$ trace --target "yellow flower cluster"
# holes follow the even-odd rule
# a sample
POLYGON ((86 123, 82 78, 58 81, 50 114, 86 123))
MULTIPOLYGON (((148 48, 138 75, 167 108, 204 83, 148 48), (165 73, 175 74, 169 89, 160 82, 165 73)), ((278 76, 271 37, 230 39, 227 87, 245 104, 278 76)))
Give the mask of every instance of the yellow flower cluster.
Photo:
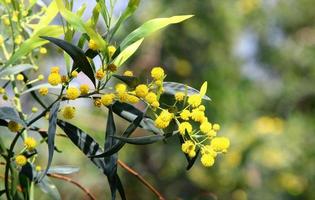
POLYGON ((20 166, 24 166, 27 162, 27 158, 23 155, 19 155, 17 156, 16 156, 15 160, 16 164, 20 166))
POLYGON ((64 118, 66 119, 70 119, 74 118, 75 114, 75 107, 70 106, 66 106, 63 110, 63 114, 62 112, 64 118))
POLYGON ((169 110, 163 110, 157 118, 156 117, 155 123, 156 127, 163 129, 169 126, 170 123, 174 116, 174 114, 169 112, 167 111, 169 110))
POLYGON ((24 146, 28 149, 26 150, 30 150, 30 151, 36 148, 37 144, 37 143, 35 139, 31 137, 27 137, 24 141, 24 146))
POLYGON ((59 68, 60 67, 56 66, 51 68, 51 72, 48 77, 48 83, 52 85, 52 86, 56 86, 62 82, 62 79, 60 74, 59 73, 59 68))
POLYGON ((70 100, 74 100, 80 96, 80 91, 75 87, 69 87, 66 91, 66 97, 70 100))

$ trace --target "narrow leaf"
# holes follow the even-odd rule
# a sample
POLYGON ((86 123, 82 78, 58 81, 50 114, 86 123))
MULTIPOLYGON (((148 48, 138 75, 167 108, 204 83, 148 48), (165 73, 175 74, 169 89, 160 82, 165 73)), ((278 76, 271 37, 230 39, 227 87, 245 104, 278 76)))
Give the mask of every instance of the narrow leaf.
POLYGON ((23 120, 21 120, 19 116, 16 112, 12 107, 1 107, 0 110, 0 119, 5 119, 15 121, 15 122, 20 124, 24 126, 26 126, 26 125, 23 120))
MULTIPOLYGON (((173 95, 178 92, 182 92, 186 93, 187 91, 187 95, 190 96, 194 94, 201 94, 201 92, 196 89, 195 89, 184 84, 179 83, 175 82, 163 82, 164 93, 166 94, 173 95)), ((201 97, 205 100, 211 100, 208 96, 204 95, 201 97)), ((203 90, 206 89, 206 84, 202 86, 203 90)), ((205 91, 201 91, 204 93, 205 93, 205 91)))
POLYGON ((18 65, 7 68, 0 72, 0 77, 4 77, 10 75, 14 75, 30 69, 31 69, 35 68, 31 65, 29 64, 21 64, 19 65, 18 65))
POLYGON ((50 167, 47 173, 50 174, 54 173, 57 174, 65 174, 65 175, 74 173, 79 172, 80 168, 72 166, 54 166, 50 167))
POLYGON ((130 45, 121 51, 121 53, 114 59, 113 64, 114 64, 118 67, 122 65, 130 56, 132 56, 139 47, 143 41, 144 38, 140 38, 140 39, 130 45))
POLYGON ((151 135, 153 136, 149 136, 137 137, 129 138, 118 136, 112 136, 115 138, 121 141, 126 143, 138 145, 142 145, 151 144, 161 140, 165 139, 165 137, 161 135, 151 135))
POLYGON ((37 183, 37 187, 38 185, 39 187, 42 191, 48 195, 54 200, 61 200, 61 197, 59 192, 57 188, 47 176, 44 176, 44 177, 41 182, 37 183))

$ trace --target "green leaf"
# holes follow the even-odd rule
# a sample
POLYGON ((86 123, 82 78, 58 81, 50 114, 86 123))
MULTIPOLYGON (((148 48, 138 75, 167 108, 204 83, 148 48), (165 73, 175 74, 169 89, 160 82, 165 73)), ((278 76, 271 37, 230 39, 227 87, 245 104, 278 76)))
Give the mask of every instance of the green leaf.
POLYGON ((114 57, 115 57, 128 46, 145 37, 156 31, 165 27, 171 24, 174 24, 179 23, 187 19, 192 17, 194 15, 182 15, 180 16, 174 16, 167 18, 158 18, 150 20, 146 22, 138 28, 129 34, 122 42, 117 50, 113 56, 114 57))
POLYGON ((42 83, 44 84, 40 84, 32 87, 22 92, 21 95, 23 95, 33 91, 36 91, 43 87, 46 87, 52 89, 56 89, 60 90, 62 86, 58 85, 59 86, 53 86, 48 83, 42 83))
POLYGON ((27 164, 23 166, 19 173, 19 182, 22 189, 22 194, 23 192, 24 199, 29 199, 29 196, 30 184, 33 179, 33 171, 32 167, 30 163, 27 163, 27 164))
MULTIPOLYGON (((194 88, 187 86, 187 85, 175 82, 163 82, 164 93, 166 94, 173 95, 178 92, 182 92, 186 94, 188 95, 186 96, 190 96, 194 94, 200 94, 200 91, 194 88)), ((208 96, 204 95, 201 97, 205 100, 211 100, 208 96)), ((204 89, 206 89, 206 84, 202 86, 203 90, 203 94, 205 92, 204 89)))
POLYGON ((32 69, 35 67, 29 64, 21 64, 19 65, 18 65, 7 68, 0 72, 0 77, 5 77, 5 76, 18 74, 22 72, 27 70, 32 69))
POLYGON ((87 75, 94 85, 95 87, 95 79, 93 70, 83 51, 81 49, 74 45, 64 40, 63 40, 56 38, 41 36, 41 38, 48 40, 61 48, 69 54, 73 60, 73 66, 72 70, 78 68, 78 71, 81 71, 87 75))
POLYGON ((49 169, 52 162, 54 152, 55 144, 55 138, 57 122, 57 116, 60 105, 60 101, 57 101, 52 107, 50 111, 49 121, 48 134, 48 140, 47 138, 48 144, 48 161, 47 166, 42 175, 39 181, 39 183, 42 179, 47 173, 49 169))
POLYGON ((61 197, 59 192, 57 188, 50 179, 46 176, 44 176, 44 178, 40 181, 42 182, 38 182, 37 185, 42 191, 48 195, 54 200, 61 200, 61 197))
POLYGON ((144 38, 140 38, 140 39, 133 43, 127 47, 114 59, 113 64, 114 64, 118 67, 122 65, 130 56, 132 56, 139 47, 143 41, 144 38))
POLYGON ((128 85, 128 87, 133 88, 135 88, 140 82, 139 78, 132 76, 122 76, 114 74, 115 75, 111 75, 114 77, 120 80, 128 85))
POLYGON ((58 174, 63 174, 65 175, 79 172, 80 168, 72 166, 51 166, 48 171, 47 174, 53 174, 51 173, 58 174))
POLYGON ((73 28, 83 33, 87 33, 89 35, 90 39, 92 39, 100 46, 100 50, 105 50, 107 45, 105 40, 94 30, 90 27, 86 25, 85 24, 80 18, 79 16, 65 8, 64 4, 62 0, 56 0, 58 8, 60 12, 60 13, 67 22, 73 26, 73 28))
POLYGON ((44 35, 53 37, 57 37, 63 34, 63 29, 61 26, 51 25, 49 26, 43 27, 43 28, 34 33, 33 34, 30 38, 23 42, 23 43, 10 58, 5 64, 5 68, 6 67, 14 63, 15 63, 24 56, 25 56, 32 51, 37 48, 43 45, 48 43, 49 42, 38 37, 41 35, 44 35))
POLYGON ((24 121, 22 120, 21 119, 15 110, 11 107, 0 107, 0 119, 5 119, 15 121, 15 122, 20 124, 24 126, 25 127, 26 125, 24 121))
POLYGON ((151 144, 162 140, 166 138, 165 137, 161 135, 154 135, 150 136, 136 137, 130 138, 118 136, 112 136, 115 138, 121 141, 126 143, 138 145, 142 145, 151 144))

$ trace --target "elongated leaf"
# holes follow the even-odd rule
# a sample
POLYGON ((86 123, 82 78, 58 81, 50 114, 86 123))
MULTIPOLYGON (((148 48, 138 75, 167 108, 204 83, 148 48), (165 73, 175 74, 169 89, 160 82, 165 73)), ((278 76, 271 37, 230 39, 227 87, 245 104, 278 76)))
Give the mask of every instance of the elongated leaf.
POLYGON ((57 174, 70 174, 74 173, 79 172, 80 168, 72 166, 51 166, 48 171, 47 173, 50 174, 54 173, 57 174))
POLYGON ((61 200, 61 197, 59 192, 57 188, 47 176, 43 176, 45 177, 40 181, 42 182, 37 183, 37 185, 42 191, 48 195, 54 200, 61 200))
POLYGON ((165 137, 161 135, 152 135, 150 136, 136 137, 130 138, 118 136, 112 136, 115 138, 121 141, 126 143, 138 145, 142 145, 151 144, 161 140, 165 139, 165 137))
POLYGON ((21 95, 23 95, 33 91, 36 91, 43 87, 46 87, 50 89, 61 89, 62 86, 61 85, 55 86, 53 86, 48 83, 42 83, 44 84, 40 84, 32 87, 22 92, 21 95))
POLYGON ((93 70, 83 51, 81 49, 74 45, 64 40, 59 39, 57 38, 42 36, 41 38, 48 40, 61 48, 69 54, 73 60, 74 64, 73 63, 74 66, 72 70, 78 68, 79 70, 77 71, 81 71, 87 75, 94 85, 95 85, 95 79, 93 70))
POLYGON ((57 37, 63 34, 63 29, 61 26, 53 25, 49 25, 51 26, 47 26, 39 30, 30 37, 30 38, 23 42, 23 43, 16 51, 11 57, 5 64, 5 68, 6 67, 14 63, 15 63, 24 56, 31 52, 32 51, 36 48, 48 43, 48 41, 43 39, 39 38, 39 36, 44 35, 53 37, 57 37))
POLYGON ((60 105, 60 101, 59 101, 55 103, 51 109, 49 119, 48 137, 47 142, 48 140, 48 161, 47 166, 42 176, 39 180, 39 183, 42 179, 47 173, 50 167, 53 157, 55 145, 55 138, 57 122, 57 116, 60 105))
MULTIPOLYGON (((114 113, 120 116, 130 122, 134 121, 138 116, 143 114, 144 113, 133 106, 129 104, 116 101, 112 106, 113 110, 114 113)), ((163 135, 164 134, 162 130, 157 128, 154 123, 154 122, 151 118, 144 116, 139 125, 139 127, 154 133, 159 135, 163 135)))
POLYGON ((183 15, 179 16, 175 16, 167 18, 158 18, 150 20, 146 22, 138 28, 129 34, 122 42, 117 50, 113 56, 114 58, 122 51, 126 48, 133 43, 134 43, 142 38, 144 38, 152 33, 169 25, 179 23, 187 19, 192 17, 194 15, 183 15))
MULTIPOLYGON (((187 86, 187 85, 175 82, 163 82, 164 93, 168 94, 173 95, 178 92, 182 92, 186 93, 187 91, 187 95, 190 96, 194 94, 200 94, 200 91, 191 87, 187 86)), ((205 100, 211 100, 208 96, 204 95, 202 98, 205 100)))
POLYGON ((14 121, 17 123, 22 124, 20 125, 26 126, 26 125, 23 120, 21 120, 19 116, 16 112, 12 107, 0 107, 0 119, 6 119, 14 121))
POLYGON ((58 8, 60 12, 60 13, 67 22, 73 26, 73 28, 83 33, 87 33, 91 39, 92 39, 100 46, 100 50, 102 50, 106 49, 106 41, 94 30, 90 27, 89 27, 81 20, 79 16, 66 9, 62 0, 56 0, 58 8))
MULTIPOLYGON (((117 152, 124 146, 125 142, 123 141, 116 141, 116 143, 109 148, 106 148, 104 152, 104 153, 97 155, 93 156, 96 157, 107 157, 112 155, 117 152)), ((140 113, 140 114, 127 128, 122 135, 124 137, 129 137, 135 130, 139 125, 141 121, 143 118, 143 113, 140 113)), ((113 135, 110 136, 113 137, 113 135)))
POLYGON ((122 76, 114 74, 113 76, 118 79, 122 81, 128 85, 128 87, 133 88, 135 88, 140 82, 138 78, 133 76, 122 76))
POLYGON ((130 45, 121 51, 121 53, 114 59, 113 64, 114 64, 118 67, 122 65, 130 56, 132 56, 139 47, 143 41, 144 38, 140 38, 140 39, 130 45))
POLYGON ((30 69, 35 68, 32 65, 28 64, 21 64, 19 65, 18 65, 7 68, 4 70, 0 72, 0 77, 2 77, 10 75, 14 75, 30 69))
POLYGON ((24 199, 29 199, 29 194, 30 184, 33 179, 33 171, 32 167, 30 163, 26 163, 28 164, 24 165, 19 173, 19 182, 22 189, 22 194, 23 192, 24 199))

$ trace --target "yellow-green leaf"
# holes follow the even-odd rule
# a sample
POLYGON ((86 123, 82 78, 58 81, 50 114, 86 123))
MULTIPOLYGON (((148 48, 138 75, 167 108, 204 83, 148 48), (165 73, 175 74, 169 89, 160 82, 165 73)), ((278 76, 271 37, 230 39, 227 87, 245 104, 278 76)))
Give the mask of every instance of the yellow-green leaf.
POLYGON ((201 87, 200 90, 200 95, 203 96, 206 94, 207 88, 207 81, 205 81, 201 87))
POLYGON ((130 56, 134 54, 137 49, 138 49, 142 42, 144 38, 142 38, 132 44, 126 48, 117 56, 113 62, 113 64, 114 64, 118 67, 122 65, 130 56))

